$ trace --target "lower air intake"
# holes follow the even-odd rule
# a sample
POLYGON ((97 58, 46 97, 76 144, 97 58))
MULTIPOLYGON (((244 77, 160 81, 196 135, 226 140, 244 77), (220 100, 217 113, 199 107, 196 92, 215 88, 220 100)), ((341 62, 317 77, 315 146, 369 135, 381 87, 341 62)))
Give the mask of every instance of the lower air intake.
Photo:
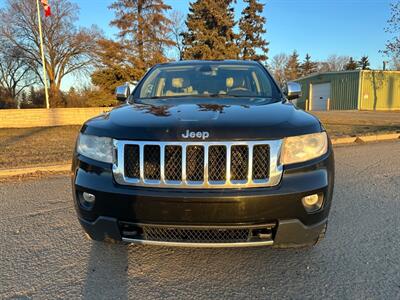
POLYGON ((218 243, 241 242, 245 242, 249 240, 251 232, 251 230, 246 228, 242 229, 238 228, 228 229, 198 229, 176 228, 170 228, 147 226, 143 226, 143 233, 146 240, 169 242, 179 242, 202 243, 218 243))

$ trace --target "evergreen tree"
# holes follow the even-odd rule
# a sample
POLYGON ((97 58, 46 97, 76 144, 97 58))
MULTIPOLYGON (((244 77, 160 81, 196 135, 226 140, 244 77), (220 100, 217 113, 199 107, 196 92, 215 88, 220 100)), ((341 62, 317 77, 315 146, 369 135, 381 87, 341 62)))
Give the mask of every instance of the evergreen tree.
POLYGON ((306 54, 304 61, 301 65, 301 70, 302 76, 306 76, 313 73, 317 71, 317 63, 312 61, 311 58, 312 57, 308 54, 306 54))
POLYGON ((91 75, 92 83, 111 96, 114 92, 116 87, 122 85, 127 82, 139 79, 143 74, 144 71, 143 66, 145 65, 131 55, 129 49, 127 49, 120 43, 105 39, 103 39, 98 41, 98 47, 97 54, 99 62, 97 64, 97 68, 91 75), (137 66, 141 66, 141 69, 137 66))
POLYGON ((170 29, 169 28, 170 22, 165 13, 172 8, 165 4, 163 0, 118 0, 111 4, 110 8, 114 10, 116 18, 110 24, 117 27, 119 31, 118 35, 123 46, 125 46, 127 58, 135 67, 138 72, 135 79, 139 79, 143 75, 147 68, 157 63, 167 61, 164 52, 165 47, 174 45, 174 42, 168 38, 170 29))
POLYGON ((356 70, 358 66, 357 62, 355 61, 354 61, 353 57, 350 57, 350 58, 348 62, 345 66, 345 70, 356 70))
POLYGON ((369 70, 370 68, 369 69, 370 64, 368 56, 364 55, 364 57, 363 55, 358 63, 358 67, 363 70, 369 70))
POLYGON ((285 74, 286 80, 289 81, 297 79, 301 76, 301 65, 299 61, 299 56, 296 50, 289 56, 289 58, 287 64, 286 63, 285 74))
POLYGON ((262 12, 263 12, 264 4, 260 3, 256 0, 242 0, 246 3, 248 3, 246 8, 243 10, 242 15, 239 21, 239 25, 240 33, 238 44, 241 52, 239 57, 245 60, 249 60, 264 61, 268 59, 267 54, 269 50, 267 46, 269 43, 262 37, 266 32, 265 28, 264 28, 266 21, 265 17, 261 16, 262 12), (261 54, 257 54, 257 50, 261 50, 261 54))
POLYGON ((231 5, 233 0, 198 0, 190 4, 189 11, 186 22, 187 30, 183 35, 183 42, 184 48, 183 59, 234 59, 238 57, 240 51, 235 42, 236 36, 233 30, 235 25, 234 18, 234 12, 231 5))

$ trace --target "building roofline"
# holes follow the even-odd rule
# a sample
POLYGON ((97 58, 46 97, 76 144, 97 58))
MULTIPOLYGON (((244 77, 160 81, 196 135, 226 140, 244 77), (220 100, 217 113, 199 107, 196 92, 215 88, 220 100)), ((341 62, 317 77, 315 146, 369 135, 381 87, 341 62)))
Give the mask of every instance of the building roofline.
POLYGON ((400 74, 400 71, 396 70, 360 70, 363 72, 378 72, 389 73, 393 73, 400 74))
POLYGON ((301 80, 309 78, 314 77, 321 75, 330 74, 339 74, 354 73, 363 71, 361 70, 351 70, 349 71, 339 71, 325 72, 321 72, 313 73, 309 75, 296 79, 295 81, 301 80))
POLYGON ((299 78, 293 81, 300 81, 300 80, 312 78, 320 75, 333 74, 344 74, 360 72, 376 72, 391 73, 400 74, 400 71, 392 70, 347 70, 349 71, 344 70, 346 71, 342 71, 324 72, 319 72, 315 73, 299 78))

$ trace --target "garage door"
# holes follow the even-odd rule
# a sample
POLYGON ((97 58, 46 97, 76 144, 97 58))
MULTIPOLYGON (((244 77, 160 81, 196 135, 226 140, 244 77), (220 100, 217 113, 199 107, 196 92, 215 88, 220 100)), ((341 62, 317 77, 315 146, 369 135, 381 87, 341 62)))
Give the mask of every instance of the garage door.
POLYGON ((331 88, 331 84, 329 83, 326 83, 322 84, 313 84, 312 87, 312 95, 311 106, 311 110, 316 111, 322 111, 327 110, 327 101, 330 96, 331 88))

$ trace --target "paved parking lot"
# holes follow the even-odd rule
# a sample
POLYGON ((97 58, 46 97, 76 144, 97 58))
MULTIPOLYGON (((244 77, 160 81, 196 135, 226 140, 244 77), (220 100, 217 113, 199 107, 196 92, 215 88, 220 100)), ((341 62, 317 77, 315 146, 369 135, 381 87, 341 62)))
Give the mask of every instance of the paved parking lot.
POLYGON ((327 237, 318 247, 310 250, 276 250, 268 248, 230 249, 193 249, 111 245, 92 242, 85 239, 76 219, 71 199, 69 178, 65 176, 45 179, 3 183, 0 187, 0 299, 15 298, 53 299, 57 298, 118 299, 151 299, 158 298, 185 299, 238 298, 245 299, 276 298, 400 299, 400 142, 389 142, 336 148, 336 186, 327 237))

